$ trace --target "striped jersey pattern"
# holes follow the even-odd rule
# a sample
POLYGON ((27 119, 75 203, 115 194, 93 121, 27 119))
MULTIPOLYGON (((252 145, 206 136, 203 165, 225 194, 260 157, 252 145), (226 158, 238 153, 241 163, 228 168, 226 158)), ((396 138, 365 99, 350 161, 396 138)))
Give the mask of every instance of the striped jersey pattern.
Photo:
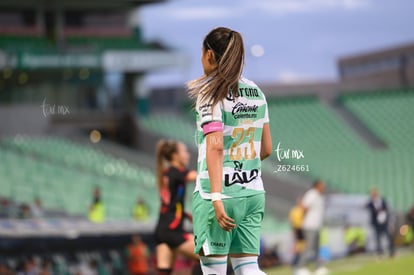
POLYGON ((244 78, 241 78, 238 85, 238 96, 235 97, 230 93, 224 100, 212 106, 209 98, 203 98, 200 94, 197 99, 196 106, 197 132, 196 137, 198 148, 198 174, 196 185, 195 192, 200 192, 201 197, 205 199, 211 199, 210 194, 210 183, 207 169, 206 158, 206 139, 203 130, 203 126, 212 122, 218 122, 223 123, 224 153, 222 190, 223 198, 240 197, 244 197, 264 193, 263 183, 261 177, 261 162, 260 157, 262 133, 264 124, 269 122, 267 102, 263 93, 255 83, 244 78))

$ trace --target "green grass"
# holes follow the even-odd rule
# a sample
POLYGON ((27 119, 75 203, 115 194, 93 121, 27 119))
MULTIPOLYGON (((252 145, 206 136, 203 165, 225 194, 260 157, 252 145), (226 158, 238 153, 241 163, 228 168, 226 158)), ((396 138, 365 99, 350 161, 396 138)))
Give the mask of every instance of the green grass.
MULTIPOLYGON (((361 256, 345 259, 335 261, 327 264, 328 269, 331 271, 331 275, 414 275, 414 254, 399 255, 393 259, 386 258, 382 260, 378 260, 375 256, 361 256)), ((292 275, 293 273, 291 269, 287 267, 280 267, 282 268, 277 268, 266 270, 264 271, 269 275, 292 275)))

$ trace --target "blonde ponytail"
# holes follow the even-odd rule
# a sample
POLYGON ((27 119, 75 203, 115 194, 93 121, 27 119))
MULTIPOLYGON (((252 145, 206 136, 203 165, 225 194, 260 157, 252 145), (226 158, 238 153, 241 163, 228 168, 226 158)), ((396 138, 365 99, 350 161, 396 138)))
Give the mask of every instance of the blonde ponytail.
POLYGON ((205 75, 188 83, 188 86, 190 97, 195 98, 200 95, 210 99, 210 103, 214 105, 221 101, 231 92, 234 98, 238 96, 238 82, 241 76, 244 65, 244 61, 245 57, 243 40, 241 34, 235 31, 220 26, 219 28, 213 29, 205 38, 203 42, 203 50, 212 50, 217 64, 216 69, 208 75, 205 75))

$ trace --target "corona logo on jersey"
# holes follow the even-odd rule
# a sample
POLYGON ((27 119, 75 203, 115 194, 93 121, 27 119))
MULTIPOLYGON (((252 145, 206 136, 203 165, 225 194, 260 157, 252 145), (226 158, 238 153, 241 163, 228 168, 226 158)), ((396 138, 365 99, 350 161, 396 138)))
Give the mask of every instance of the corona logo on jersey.
POLYGON ((249 87, 240 87, 235 95, 231 92, 230 91, 226 97, 227 100, 231 101, 235 101, 235 97, 240 97, 238 96, 245 97, 260 97, 260 95, 257 88, 249 87))

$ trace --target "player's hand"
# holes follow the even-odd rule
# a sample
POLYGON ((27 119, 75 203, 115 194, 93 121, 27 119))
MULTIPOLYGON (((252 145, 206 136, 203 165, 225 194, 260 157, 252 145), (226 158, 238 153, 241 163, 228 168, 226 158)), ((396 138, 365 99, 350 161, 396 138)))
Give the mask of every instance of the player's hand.
POLYGON ((212 202, 214 204, 213 205, 218 223, 223 230, 228 231, 229 231, 235 228, 236 226, 233 219, 228 216, 227 215, 225 211, 223 202, 220 200, 212 202))

